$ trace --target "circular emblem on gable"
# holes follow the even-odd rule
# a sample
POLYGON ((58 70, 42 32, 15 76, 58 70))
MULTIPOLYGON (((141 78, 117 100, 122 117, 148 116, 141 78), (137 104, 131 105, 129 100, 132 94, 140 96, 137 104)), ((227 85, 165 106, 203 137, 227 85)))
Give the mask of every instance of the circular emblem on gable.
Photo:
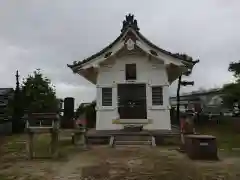
POLYGON ((135 43, 132 39, 128 39, 126 43, 128 51, 129 50, 133 50, 134 48, 135 43))

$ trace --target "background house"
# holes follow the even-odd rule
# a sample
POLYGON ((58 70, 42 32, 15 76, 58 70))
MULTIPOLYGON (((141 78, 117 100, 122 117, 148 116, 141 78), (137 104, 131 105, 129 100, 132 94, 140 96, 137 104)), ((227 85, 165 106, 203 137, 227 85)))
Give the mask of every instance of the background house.
MULTIPOLYGON (((187 109, 192 109, 197 112, 202 112, 205 114, 211 113, 214 114, 219 114, 222 112, 223 114, 226 110, 227 111, 222 105, 223 101, 222 96, 223 94, 222 89, 218 88, 214 89, 204 90, 195 91, 188 93, 183 93, 180 97, 180 111, 184 111, 187 109)), ((177 106, 177 99, 174 95, 174 97, 170 97, 170 103, 171 107, 176 108, 177 106)))
POLYGON ((8 106, 11 99, 13 98, 14 92, 13 88, 0 88, 0 134, 8 134, 12 132, 12 124, 10 120, 9 114, 9 110, 8 106))

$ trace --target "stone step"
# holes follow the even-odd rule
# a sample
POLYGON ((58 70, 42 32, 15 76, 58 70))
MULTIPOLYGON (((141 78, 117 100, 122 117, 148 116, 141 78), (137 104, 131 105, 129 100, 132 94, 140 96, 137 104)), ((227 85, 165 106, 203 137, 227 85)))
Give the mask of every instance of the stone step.
POLYGON ((88 137, 87 140, 87 144, 98 145, 103 144, 101 145, 105 144, 109 144, 110 137, 88 137))
POLYGON ((133 135, 117 135, 114 137, 115 141, 151 141, 152 137, 150 136, 133 135))
POLYGON ((117 135, 112 137, 112 142, 109 143, 116 147, 117 146, 125 146, 138 145, 142 145, 155 146, 155 138, 151 136, 147 135, 117 135))
POLYGON ((115 143, 113 144, 118 145, 151 145, 152 144, 151 141, 115 141, 115 143))
POLYGON ((125 125, 123 131, 130 132, 141 132, 143 128, 143 125, 125 125))
POLYGON ((121 149, 132 148, 137 149, 142 148, 140 149, 147 148, 153 148, 149 145, 118 145, 113 148, 117 149, 121 149))

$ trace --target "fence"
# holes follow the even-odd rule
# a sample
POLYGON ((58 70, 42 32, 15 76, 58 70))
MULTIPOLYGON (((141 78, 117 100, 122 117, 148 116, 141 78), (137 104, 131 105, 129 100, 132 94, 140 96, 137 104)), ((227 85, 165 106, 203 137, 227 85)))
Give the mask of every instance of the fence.
MULTIPOLYGON (((235 117, 219 115, 215 115, 210 118, 209 115, 205 114, 201 114, 197 115, 197 113, 194 118, 194 122, 195 126, 203 126, 222 125, 227 127, 227 126, 232 128, 232 129, 237 131, 240 132, 240 117, 235 117)), ((179 125, 179 122, 176 116, 176 111, 173 111, 172 109, 170 116, 171 114, 171 124, 174 125, 179 125)), ((180 117, 182 113, 180 111, 180 117)))

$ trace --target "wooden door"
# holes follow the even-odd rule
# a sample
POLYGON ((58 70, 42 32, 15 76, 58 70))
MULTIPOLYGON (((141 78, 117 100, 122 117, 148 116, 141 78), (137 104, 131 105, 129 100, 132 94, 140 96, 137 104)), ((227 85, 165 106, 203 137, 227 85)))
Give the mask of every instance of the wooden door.
POLYGON ((120 117, 120 119, 147 119, 146 99, 146 85, 144 84, 118 84, 118 110, 120 117))

